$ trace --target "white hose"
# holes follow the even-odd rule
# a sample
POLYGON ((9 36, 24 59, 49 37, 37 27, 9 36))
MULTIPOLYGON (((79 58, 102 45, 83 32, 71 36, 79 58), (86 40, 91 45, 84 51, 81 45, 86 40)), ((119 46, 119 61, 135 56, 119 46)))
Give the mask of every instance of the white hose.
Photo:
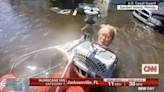
POLYGON ((12 73, 12 69, 16 66, 20 64, 22 59, 24 59, 24 58, 29 56, 35 53, 36 53, 47 50, 54 49, 56 48, 57 49, 63 52, 67 52, 65 50, 61 49, 60 48, 64 45, 60 46, 62 45, 58 46, 55 46, 42 49, 31 52, 23 55, 19 57, 17 57, 19 58, 15 60, 11 68, 9 73, 11 74, 12 73), (21 61, 17 63, 16 64, 17 61, 21 61))
POLYGON ((32 78, 41 74, 48 71, 53 69, 62 65, 61 63, 61 65, 57 65, 52 67, 48 69, 37 73, 30 76, 24 78, 32 78))

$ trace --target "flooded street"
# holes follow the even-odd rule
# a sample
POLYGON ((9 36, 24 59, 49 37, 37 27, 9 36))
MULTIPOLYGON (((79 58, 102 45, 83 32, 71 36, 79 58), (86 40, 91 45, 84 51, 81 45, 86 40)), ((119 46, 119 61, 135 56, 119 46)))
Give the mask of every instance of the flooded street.
MULTIPOLYGON (((9 70, 12 65, 13 61, 21 55, 25 54, 29 52, 43 48, 57 45, 61 45, 76 39, 80 39, 80 34, 81 28, 85 26, 84 17, 83 15, 72 16, 72 12, 69 14, 58 14, 47 7, 44 1, 35 1, 30 0, 27 2, 23 0, 20 2, 16 2, 19 0, 0 0, 0 77, 9 72, 9 70)), ((148 28, 133 17, 131 11, 117 11, 116 6, 105 4, 101 4, 99 1, 100 12, 102 11, 101 17, 98 18, 95 25, 95 33, 98 32, 99 26, 101 24, 109 24, 118 28, 118 33, 116 37, 110 47, 115 52, 117 56, 119 61, 117 69, 117 73, 118 73, 117 77, 129 78, 133 77, 137 77, 142 78, 142 77, 151 78, 159 78, 159 91, 157 92, 162 92, 164 89, 164 74, 164 55, 164 35, 163 35, 148 28), (142 75, 141 70, 141 65, 145 63, 145 64, 154 63, 159 63, 159 75, 142 75)), ((117 87, 117 90, 114 92, 134 92, 132 87, 117 87)), ((45 58, 44 57, 52 56, 51 52, 39 57, 45 58)), ((46 63, 50 61, 45 61, 42 59, 40 59, 46 63)), ((45 64, 38 63, 42 66, 45 64)), ((30 60, 27 64, 31 64, 30 60)))

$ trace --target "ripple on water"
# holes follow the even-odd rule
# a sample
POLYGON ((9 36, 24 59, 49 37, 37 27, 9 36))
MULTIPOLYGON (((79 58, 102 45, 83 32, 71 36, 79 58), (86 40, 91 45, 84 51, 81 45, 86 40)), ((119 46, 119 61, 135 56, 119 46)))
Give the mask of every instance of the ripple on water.
POLYGON ((4 38, 3 40, 0 41, 0 49, 2 49, 7 42, 4 38))
POLYGON ((13 62, 19 57, 15 56, 11 58, 10 61, 13 62))
POLYGON ((24 50, 22 51, 26 51, 31 50, 35 47, 31 46, 27 48, 22 49, 24 50))
POLYGON ((40 19, 35 19, 32 23, 36 24, 40 22, 42 20, 40 19))
POLYGON ((27 14, 24 13, 22 14, 20 14, 19 17, 23 17, 27 14))
POLYGON ((22 36, 21 41, 23 41, 29 38, 30 37, 29 33, 28 35, 23 35, 23 38, 22 36))
POLYGON ((7 61, 5 60, 10 59, 16 55, 8 55, 3 57, 2 58, 1 60, 3 61, 7 61))
POLYGON ((43 36, 47 36, 50 32, 51 31, 44 33, 43 36))
POLYGON ((20 35, 22 33, 19 31, 17 31, 15 35, 20 35))
POLYGON ((40 28, 44 25, 42 23, 38 23, 33 25, 35 26, 33 27, 38 28, 40 28))
POLYGON ((9 39, 9 43, 13 42, 17 37, 18 36, 14 36, 9 39))
POLYGON ((5 54, 9 52, 9 50, 5 50, 4 53, 5 54))

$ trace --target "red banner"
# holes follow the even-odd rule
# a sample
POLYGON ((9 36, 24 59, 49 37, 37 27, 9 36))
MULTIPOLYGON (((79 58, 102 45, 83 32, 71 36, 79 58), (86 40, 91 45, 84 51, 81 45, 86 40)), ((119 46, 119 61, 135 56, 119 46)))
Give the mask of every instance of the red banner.
POLYGON ((65 79, 57 78, 31 78, 30 81, 30 86, 158 86, 158 79, 156 78, 83 78, 85 79, 79 78, 81 79, 77 78, 69 78, 67 79, 63 78, 65 79))

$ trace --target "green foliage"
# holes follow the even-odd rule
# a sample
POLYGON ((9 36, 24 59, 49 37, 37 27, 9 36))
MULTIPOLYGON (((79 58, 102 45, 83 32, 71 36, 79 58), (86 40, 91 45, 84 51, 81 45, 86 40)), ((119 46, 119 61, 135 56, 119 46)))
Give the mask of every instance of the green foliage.
POLYGON ((93 3, 95 1, 93 0, 82 0, 82 3, 93 3))
POLYGON ((45 0, 47 5, 47 6, 51 7, 56 6, 60 3, 60 0, 45 0))
POLYGON ((73 8, 77 7, 78 3, 92 3, 95 1, 93 0, 45 0, 47 5, 47 6, 54 7, 60 7, 67 8, 65 7, 69 8, 73 8))

